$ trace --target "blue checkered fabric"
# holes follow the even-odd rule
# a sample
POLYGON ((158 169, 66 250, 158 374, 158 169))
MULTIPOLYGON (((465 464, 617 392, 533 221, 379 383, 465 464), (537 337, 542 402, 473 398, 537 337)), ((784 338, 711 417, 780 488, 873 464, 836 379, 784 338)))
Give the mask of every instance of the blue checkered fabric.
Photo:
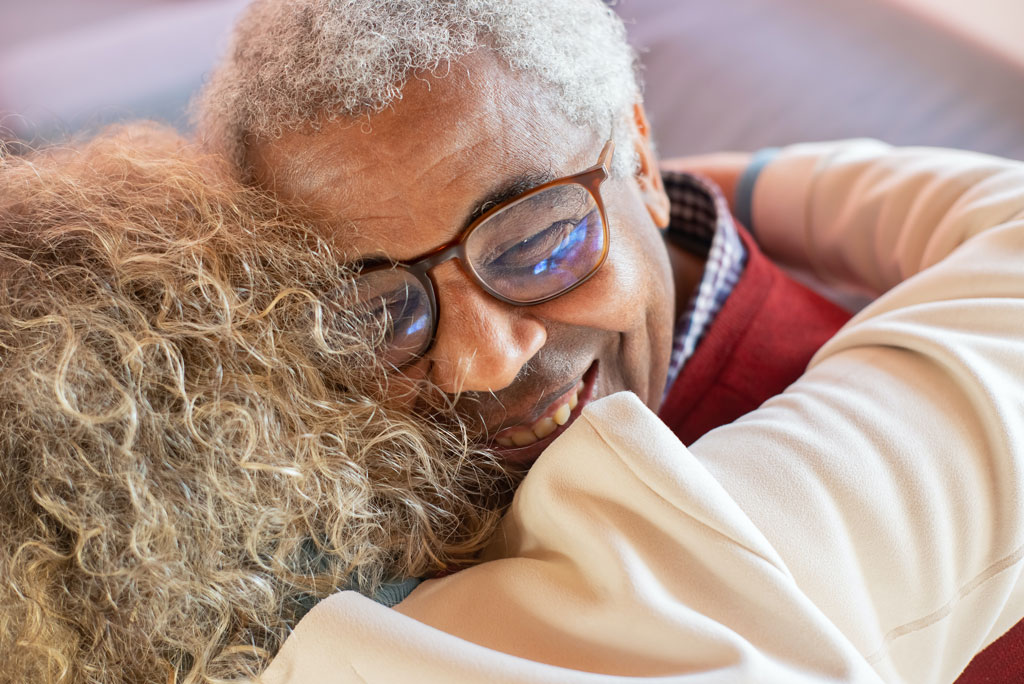
POLYGON ((666 232, 666 240, 705 260, 704 272, 698 285, 686 307, 676 323, 666 388, 666 393, 678 377, 687 361, 692 355, 742 275, 747 259, 747 251, 741 240, 725 199, 718 187, 701 177, 685 173, 663 172, 663 179, 671 205, 670 224, 666 232))

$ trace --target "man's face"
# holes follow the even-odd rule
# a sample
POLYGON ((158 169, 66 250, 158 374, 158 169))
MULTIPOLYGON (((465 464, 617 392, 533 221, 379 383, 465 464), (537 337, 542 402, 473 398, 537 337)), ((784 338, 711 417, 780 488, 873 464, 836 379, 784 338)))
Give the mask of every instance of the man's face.
MULTIPOLYGON (((513 73, 483 51, 457 63, 446 78, 411 79, 393 107, 370 118, 329 123, 313 133, 289 133, 252 150, 258 180, 281 198, 310 208, 339 249, 351 260, 385 257, 398 262, 419 257, 458 236, 483 206, 551 179, 570 175, 594 165, 610 131, 589 131, 573 125, 551 105, 551 95, 525 77, 513 73)), ((570 424, 588 401, 622 390, 631 390, 655 410, 659 406, 666 377, 674 318, 673 282, 665 247, 651 214, 651 191, 635 178, 610 178, 600 187, 609 220, 610 250, 606 262, 590 280, 565 295, 535 306, 516 306, 501 302, 478 288, 457 260, 444 262, 431 272, 438 293, 439 317, 435 343, 420 360, 404 370, 409 376, 429 379, 444 391, 459 396, 459 407, 499 443, 523 446, 505 451, 511 461, 530 463, 565 426, 543 437, 568 411, 570 424)))

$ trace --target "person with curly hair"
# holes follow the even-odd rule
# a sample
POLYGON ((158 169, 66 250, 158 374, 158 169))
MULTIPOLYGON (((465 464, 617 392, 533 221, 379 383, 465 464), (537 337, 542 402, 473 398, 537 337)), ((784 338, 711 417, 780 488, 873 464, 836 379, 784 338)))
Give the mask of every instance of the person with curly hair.
POLYGON ((166 130, 135 128, 76 149, 5 159, 0 174, 0 365, 4 427, 1 674, 15 681, 97 682, 603 682, 645 679, 709 682, 948 681, 1022 618, 1024 553, 1024 165, 1008 160, 860 141, 790 147, 721 173, 765 249, 782 260, 879 296, 816 353, 841 320, 811 329, 815 313, 835 312, 782 276, 728 214, 727 198, 699 178, 659 174, 621 26, 597 0, 263 0, 244 17, 231 59, 212 79, 201 130, 229 163, 201 155, 166 130), (782 339, 796 342, 777 374, 782 339))
POLYGON ((213 682, 259 673, 310 605, 339 589, 354 588, 387 602, 387 582, 469 564, 495 527, 514 480, 453 417, 442 394, 421 394, 417 406, 393 399, 399 393, 380 363, 373 332, 346 302, 352 291, 352 272, 337 249, 262 194, 235 182, 219 160, 201 154, 171 130, 137 124, 102 136, 82 146, 0 158, 0 563, 0 682, 18 683, 213 682))

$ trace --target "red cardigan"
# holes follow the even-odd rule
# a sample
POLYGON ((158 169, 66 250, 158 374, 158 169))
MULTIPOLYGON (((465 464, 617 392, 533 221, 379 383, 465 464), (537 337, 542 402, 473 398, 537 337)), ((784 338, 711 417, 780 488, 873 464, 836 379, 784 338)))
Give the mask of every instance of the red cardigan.
MULTIPOLYGON (((672 387, 660 411, 660 416, 685 445, 691 444, 711 429, 729 423, 756 408, 767 399, 780 393, 803 373, 811 357, 851 317, 848 313, 792 279, 763 255, 747 232, 737 227, 748 253, 748 260, 742 276, 672 387)), ((1023 620, 975 657, 957 680, 955 684, 1006 684, 1024 682, 1024 624, 1023 620)))
POLYGON ((713 428, 729 423, 756 408, 767 399, 780 393, 803 373, 812 355, 850 318, 850 314, 789 277, 763 255, 748 233, 736 224, 749 256, 741 277, 673 385, 660 410, 660 417, 687 446, 713 428))

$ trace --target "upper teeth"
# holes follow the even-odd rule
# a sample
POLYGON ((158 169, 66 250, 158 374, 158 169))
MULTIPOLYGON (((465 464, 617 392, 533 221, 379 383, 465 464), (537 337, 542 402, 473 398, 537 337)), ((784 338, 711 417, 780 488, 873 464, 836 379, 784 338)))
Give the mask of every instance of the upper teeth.
POLYGON ((578 404, 579 399, 578 395, 583 386, 581 382, 554 412, 540 419, 528 428, 522 428, 506 434, 496 439, 497 443, 502 446, 509 447, 515 446, 520 447, 529 445, 552 434, 558 427, 566 424, 570 418, 571 412, 578 404))

